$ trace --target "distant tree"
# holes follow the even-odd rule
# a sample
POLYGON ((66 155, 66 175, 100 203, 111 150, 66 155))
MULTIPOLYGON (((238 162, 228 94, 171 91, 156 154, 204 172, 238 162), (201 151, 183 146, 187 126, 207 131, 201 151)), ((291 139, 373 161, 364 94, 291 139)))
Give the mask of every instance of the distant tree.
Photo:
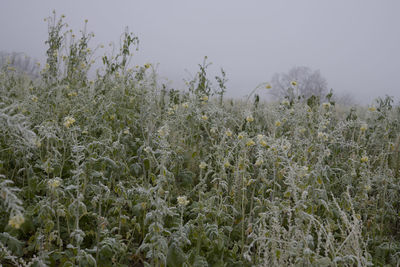
POLYGON ((340 93, 338 94, 334 94, 333 97, 333 101, 344 106, 352 106, 358 103, 355 100, 353 95, 349 93, 340 93))
POLYGON ((318 97, 322 100, 328 92, 327 83, 326 79, 321 75, 319 70, 313 71, 309 68, 304 66, 294 67, 286 73, 278 73, 274 74, 271 80, 271 94, 277 99, 289 98, 287 99, 292 100, 297 96, 304 97, 302 98, 307 99, 314 95, 318 97))
POLYGON ((15 71, 26 74, 32 77, 38 77, 39 69, 39 67, 33 59, 25 54, 24 53, 14 52, 11 53, 3 51, 0 51, 0 68, 2 68, 6 66, 15 68, 15 71))

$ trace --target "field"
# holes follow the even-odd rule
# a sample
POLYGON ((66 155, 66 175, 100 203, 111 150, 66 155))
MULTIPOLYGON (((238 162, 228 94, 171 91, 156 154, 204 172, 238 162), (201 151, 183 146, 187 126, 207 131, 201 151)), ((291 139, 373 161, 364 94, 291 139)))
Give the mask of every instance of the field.
POLYGON ((63 33, 64 22, 49 17, 48 59, 38 79, 18 73, 13 67, 5 66, 0 73, 0 262, 5 266, 363 266, 400 266, 400 109, 389 97, 381 99, 366 107, 340 107, 328 96, 323 102, 317 98, 286 100, 275 103, 264 103, 257 98, 257 90, 268 90, 268 84, 261 84, 248 99, 225 99, 225 76, 218 77, 214 87, 207 75, 206 60, 184 91, 171 90, 161 83, 152 65, 134 66, 128 63, 139 39, 127 32, 123 36, 120 50, 102 58, 102 65, 92 79, 89 74, 94 52, 88 45, 92 35, 85 32, 78 38, 63 33))

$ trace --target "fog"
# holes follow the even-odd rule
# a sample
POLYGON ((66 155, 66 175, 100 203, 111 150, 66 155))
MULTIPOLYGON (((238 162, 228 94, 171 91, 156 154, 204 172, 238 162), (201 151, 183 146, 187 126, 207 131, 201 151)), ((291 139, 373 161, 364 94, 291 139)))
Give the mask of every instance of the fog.
MULTIPOLYGON (((41 0, 29 1, 2 0, 0 4, 0 50, 23 52, 42 61, 46 50, 47 24, 43 19, 51 15, 52 10, 56 10, 58 15, 66 14, 65 20, 76 33, 84 26, 84 19, 88 19, 88 29, 97 35, 91 42, 93 46, 100 44, 117 43, 126 26, 140 38, 139 52, 134 57, 134 64, 157 63, 160 75, 171 80, 170 87, 183 88, 182 80, 195 73, 198 65, 206 55, 212 63, 210 70, 213 77, 223 66, 229 80, 227 84, 229 96, 241 97, 247 94, 259 83, 269 81, 274 73, 286 72, 294 66, 307 66, 314 70, 320 70, 322 75, 327 79, 329 87, 339 94, 351 93, 357 102, 365 104, 372 102, 375 97, 388 95, 396 97, 397 102, 400 97, 400 17, 398 13, 400 9, 400 0, 345 0, 327 1, 315 0, 293 1, 249 1, 217 0, 190 1, 186 0, 134 1, 121 0, 117 1, 92 0, 78 1, 41 0)), ((264 92, 264 97, 270 97, 264 92)))

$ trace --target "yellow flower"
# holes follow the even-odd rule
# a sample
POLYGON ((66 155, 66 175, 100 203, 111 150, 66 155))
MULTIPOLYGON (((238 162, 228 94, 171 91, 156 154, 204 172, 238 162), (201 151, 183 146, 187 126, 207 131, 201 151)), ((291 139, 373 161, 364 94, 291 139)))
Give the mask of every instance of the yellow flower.
POLYGON ((277 127, 281 126, 281 122, 280 121, 276 121, 275 124, 276 128, 277 127))
POLYGON ((368 156, 364 156, 361 158, 361 162, 366 163, 364 162, 368 162, 369 159, 368 156))
POLYGON ((61 182, 61 179, 59 178, 52 178, 54 179, 50 179, 48 182, 48 186, 52 189, 54 189, 60 186, 61 182))
POLYGON ((227 159, 224 163, 224 167, 227 168, 229 168, 231 165, 229 161, 227 159))
POLYGON ((208 120, 208 116, 204 115, 203 114, 201 118, 203 118, 201 119, 205 121, 208 120))
POLYGON ((207 95, 204 95, 201 99, 204 101, 208 101, 208 99, 209 99, 207 95))
POLYGON ((290 102, 288 100, 284 100, 283 102, 282 100, 282 104, 286 106, 289 106, 290 102))
POLYGON ((292 80, 291 85, 296 86, 297 84, 297 82, 296 81, 293 81, 292 80))
POLYGON ((271 89, 272 87, 268 82, 265 87, 267 89, 271 89))
POLYGON ((150 68, 151 64, 148 63, 143 66, 147 69, 150 68))
POLYGON ((255 142, 251 139, 249 139, 246 144, 246 146, 254 146, 255 144, 255 142))
POLYGON ((39 148, 41 147, 41 141, 38 139, 36 139, 35 142, 36 147, 39 148))
POLYGON ((64 125, 67 129, 68 128, 75 123, 76 120, 72 117, 71 116, 66 116, 68 117, 65 117, 64 121, 64 125))
POLYGON ((331 104, 327 102, 328 103, 323 103, 322 105, 325 109, 329 109, 331 106, 331 104))
POLYGON ((244 134, 243 133, 239 133, 238 138, 240 140, 244 138, 244 134))
POLYGON ((75 92, 72 92, 68 93, 69 98, 70 97, 77 96, 77 92, 73 91, 75 92))
POLYGON ((201 169, 205 169, 207 166, 207 164, 203 161, 199 164, 199 168, 201 169))
POLYGON ((38 97, 36 96, 32 96, 31 99, 33 102, 37 102, 38 101, 38 97))
POLYGON ((307 130, 303 127, 300 127, 298 131, 302 134, 307 130))
POLYGON ((189 199, 188 201, 186 196, 178 196, 177 199, 178 205, 182 207, 188 205, 189 203, 189 199))
POLYGON ((186 102, 184 103, 182 103, 182 107, 184 108, 188 108, 189 106, 190 105, 186 102))
POLYGON ((250 115, 246 117, 246 121, 249 122, 249 123, 254 121, 254 118, 250 115))
POLYGON ((171 108, 169 108, 167 112, 168 115, 173 115, 174 114, 174 110, 171 108))
POLYGON ((260 140, 259 142, 261 146, 266 147, 267 146, 267 142, 264 140, 260 140))
POLYGON ((261 166, 264 162, 262 158, 258 158, 255 163, 255 166, 261 166))
POLYGON ((25 220, 23 216, 24 215, 18 214, 13 216, 9 219, 9 220, 8 224, 12 227, 16 229, 19 229, 22 224, 23 224, 25 220))
POLYGON ((318 138, 320 138, 324 140, 325 141, 329 140, 328 139, 328 134, 323 132, 318 132, 318 138))
POLYGON ((233 136, 232 135, 231 129, 230 131, 229 129, 225 131, 225 135, 229 137, 233 136))
POLYGON ((361 132, 365 132, 367 129, 368 125, 367 124, 363 124, 360 128, 361 132))
POLYGON ((368 110, 372 112, 376 111, 376 108, 373 106, 369 107, 368 110))
POLYGON ((128 128, 124 130, 123 133, 125 134, 129 134, 129 128, 128 128))
POLYGON ((168 127, 164 126, 162 127, 158 130, 158 133, 160 137, 165 137, 169 132, 169 131, 168 127))

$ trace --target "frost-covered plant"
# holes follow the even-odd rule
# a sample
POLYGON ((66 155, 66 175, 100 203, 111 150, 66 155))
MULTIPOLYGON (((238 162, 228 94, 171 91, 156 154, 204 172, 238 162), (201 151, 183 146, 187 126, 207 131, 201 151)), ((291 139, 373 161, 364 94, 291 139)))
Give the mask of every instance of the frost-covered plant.
POLYGON ((399 233, 400 109, 390 98, 378 99, 373 106, 350 109, 338 108, 330 94, 322 104, 317 97, 286 99, 279 103, 264 103, 257 95, 258 90, 269 90, 271 85, 261 82, 246 99, 225 99, 226 79, 224 71, 215 86, 208 77, 206 59, 184 92, 169 88, 157 74, 152 64, 136 65, 131 52, 137 49, 138 38, 127 31, 122 35, 120 47, 102 57, 103 65, 90 76, 90 71, 97 48, 91 49, 88 44, 93 35, 84 29, 79 37, 69 31, 63 20, 54 14, 49 18, 48 61, 41 71, 41 79, 34 80, 11 71, 0 70, 0 261, 2 265, 99 266, 124 265, 169 266, 337 266, 398 265, 400 261, 400 237, 399 233))

